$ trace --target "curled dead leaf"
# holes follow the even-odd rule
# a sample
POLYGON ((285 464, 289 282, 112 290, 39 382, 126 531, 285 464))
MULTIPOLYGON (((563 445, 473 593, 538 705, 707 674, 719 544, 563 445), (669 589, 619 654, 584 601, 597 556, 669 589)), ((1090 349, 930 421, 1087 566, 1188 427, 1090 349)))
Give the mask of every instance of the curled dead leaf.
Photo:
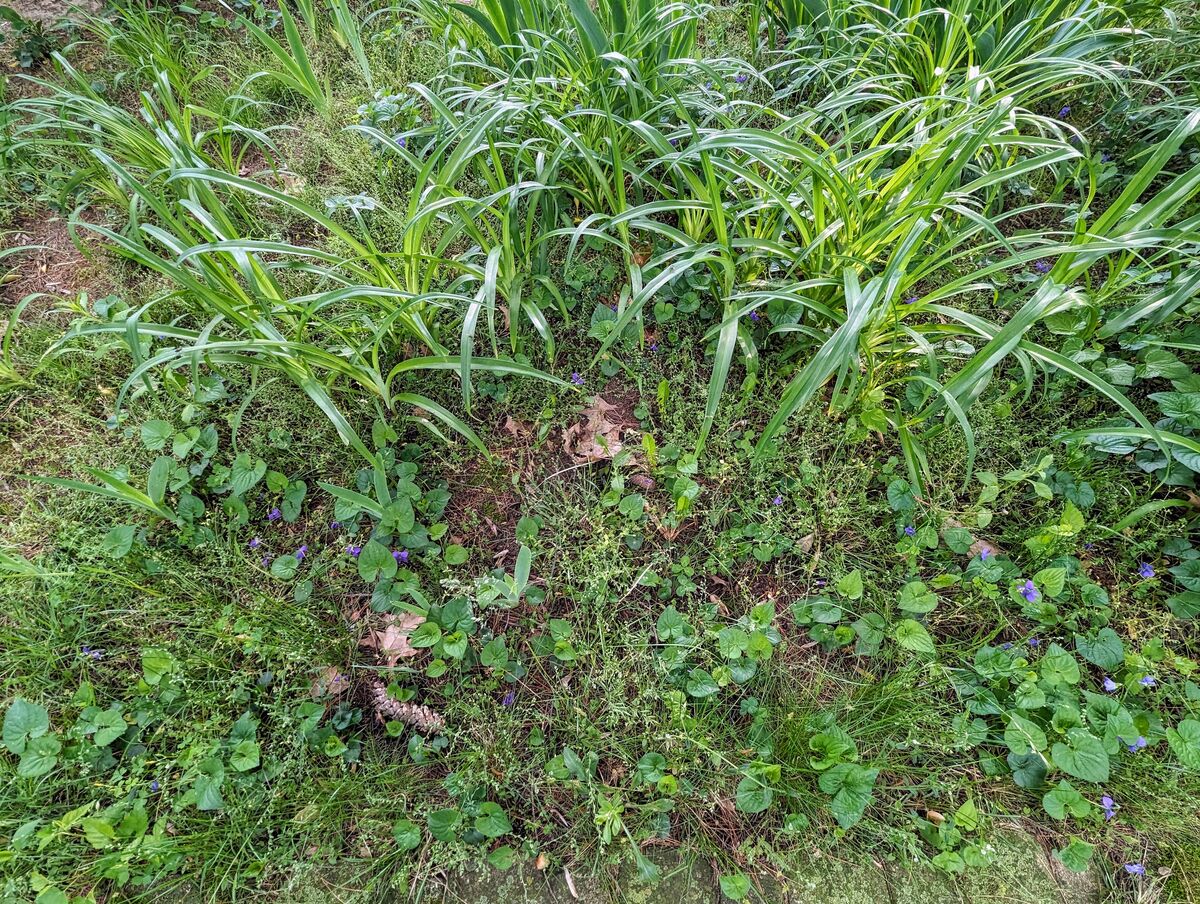
POLYGON ((413 631, 425 621, 424 616, 411 613, 401 613, 385 615, 381 630, 372 630, 359 644, 365 649, 374 650, 383 664, 389 667, 395 666, 400 659, 416 656, 420 651, 411 646, 409 639, 413 631))
POLYGON ((601 396, 596 394, 589 406, 582 411, 583 421, 570 426, 563 432, 563 449, 578 462, 591 462, 612 459, 622 450, 622 424, 613 422, 617 409, 601 396))

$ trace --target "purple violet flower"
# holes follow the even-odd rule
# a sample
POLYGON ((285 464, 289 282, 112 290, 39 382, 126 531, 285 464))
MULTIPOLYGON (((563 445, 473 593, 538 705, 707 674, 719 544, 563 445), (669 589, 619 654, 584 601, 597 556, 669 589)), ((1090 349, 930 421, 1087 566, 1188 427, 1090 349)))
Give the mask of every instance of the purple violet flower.
POLYGON ((903 530, 904 534, 909 537, 915 536, 916 530, 913 525, 906 525, 903 530))
POLYGON ((1039 260, 1034 263, 1034 267, 1035 271, 1041 274, 1048 274, 1052 268, 1050 263, 1043 260, 1039 260))
POLYGON ((332 521, 330 525, 329 529, 336 532, 336 531, 340 530, 341 526, 340 522, 336 521, 332 521))
POLYGON ((1119 689, 1120 685, 1109 676, 1105 676, 1102 686, 1105 691, 1111 693, 1116 691, 1119 689))
POLYGON ((1150 675, 1146 675, 1140 679, 1140 684, 1144 687, 1152 687, 1156 686, 1156 679, 1150 675))
POLYGON ((509 689, 504 696, 502 700, 502 705, 506 707, 510 707, 514 705, 515 701, 515 690, 509 689))
POLYGON ((576 386, 580 386, 584 384, 584 378, 577 372, 573 372, 570 378, 570 382, 576 386))
POLYGON ((294 555, 297 560, 302 560, 306 557, 308 550, 307 544, 303 544, 297 550, 294 555))
POLYGON ((777 506, 781 506, 783 503, 783 498, 781 495, 777 495, 772 501, 772 505, 777 506))
POLYGON ((1135 753, 1148 746, 1148 742, 1144 737, 1139 735, 1134 742, 1127 745, 1128 752, 1135 753))
POLYGON ((1144 875, 1146 871, 1144 865, 1137 863, 1128 863, 1123 866, 1127 874, 1140 876, 1144 875))
POLYGON ((750 312, 749 316, 751 320, 756 323, 761 320, 761 316, 756 309, 750 312))
POLYGON ((399 564, 406 563, 408 562, 409 554, 407 550, 393 550, 392 555, 393 559, 399 564))
POLYGON ((748 75, 743 73, 739 74, 735 77, 735 81, 739 84, 745 83, 748 79, 748 75))
POLYGON ((1064 105, 1059 112, 1059 118, 1064 118, 1068 116, 1071 111, 1071 107, 1068 105, 1064 105))
POLYGON ((281 511, 278 507, 274 507, 269 513, 267 517, 269 521, 273 522, 279 520, 281 517, 281 511))
POLYGON ((991 550, 986 547, 982 547, 980 551, 980 560, 985 561, 989 558, 991 554, 991 550))
POLYGON ((649 347, 649 352, 658 352, 658 346, 657 342, 652 342, 649 347))
POLYGON ((918 296, 914 295, 905 298, 904 304, 909 305, 916 303, 918 300, 918 296))
POLYGON ((346 554, 352 557, 357 557, 361 552, 361 546, 357 545, 351 545, 346 548, 346 554))
POLYGON ((1036 637, 1031 637, 1028 642, 1029 646, 1035 648, 1040 646, 1040 639, 1036 637))
POLYGON ((261 542, 260 538, 255 537, 250 540, 248 545, 251 550, 256 549, 260 546, 261 542))
POLYGON ((1138 573, 1141 578, 1146 579, 1153 578, 1155 575, 1155 571, 1149 562, 1141 562, 1138 567, 1138 573))
POLYGON ((1020 591, 1027 602, 1036 602, 1040 597, 1040 593, 1032 580, 1026 580, 1020 591))
POLYGON ((1104 811, 1104 817, 1106 821, 1111 819, 1115 816, 1116 808, 1114 801, 1110 796, 1104 795, 1101 799, 1101 805, 1104 811))

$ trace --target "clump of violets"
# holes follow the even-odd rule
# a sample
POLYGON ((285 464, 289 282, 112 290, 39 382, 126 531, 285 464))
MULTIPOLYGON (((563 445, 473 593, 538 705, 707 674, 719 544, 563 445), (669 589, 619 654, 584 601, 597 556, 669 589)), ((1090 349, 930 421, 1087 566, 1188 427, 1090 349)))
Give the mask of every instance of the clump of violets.
POLYGON ((1146 738, 1140 735, 1131 743, 1127 744, 1127 748, 1129 752, 1134 753, 1146 748, 1148 746, 1148 742, 1146 738))
POLYGON ((1071 111, 1071 107, 1068 105, 1064 105, 1059 111, 1059 118, 1065 118, 1069 115, 1071 111))
POLYGON ((570 382, 574 385, 581 386, 585 383, 584 379, 579 372, 573 372, 570 378, 570 382))
POLYGON ((409 556, 408 550, 393 550, 392 555, 393 559, 399 564, 403 564, 408 562, 409 556))
POLYGON ((1026 580, 1021 588, 1020 592, 1027 602, 1035 602, 1039 599, 1041 595, 1036 586, 1032 580, 1026 580))
POLYGON ((1031 637, 1028 641, 1029 646, 1035 648, 1040 646, 1040 639, 1036 637, 1031 637))
POLYGON ((89 645, 83 644, 80 648, 81 654, 85 657, 97 661, 103 658, 103 650, 91 648, 89 645))
POLYGON ((1040 274, 1048 274, 1052 268, 1049 262, 1042 260, 1038 260, 1033 265, 1036 272, 1040 274))
POLYGON ((351 545, 346 547, 346 554, 352 557, 356 557, 360 555, 361 551, 361 546, 357 545, 351 545))
POLYGON ((1155 572, 1151 564, 1147 562, 1141 562, 1138 567, 1138 574, 1141 578, 1146 579, 1152 578, 1155 576, 1155 572))

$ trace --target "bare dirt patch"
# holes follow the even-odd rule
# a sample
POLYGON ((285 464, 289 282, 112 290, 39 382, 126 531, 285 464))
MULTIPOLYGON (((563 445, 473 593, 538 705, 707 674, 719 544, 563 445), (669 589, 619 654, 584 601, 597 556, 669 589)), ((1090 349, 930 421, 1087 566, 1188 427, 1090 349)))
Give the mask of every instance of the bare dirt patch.
POLYGON ((94 296, 111 290, 111 285, 101 274, 101 269, 73 243, 65 218, 46 211, 22 216, 4 237, 4 246, 8 248, 29 246, 29 250, 6 258, 2 265, 10 272, 9 280, 0 286, 0 306, 11 307, 30 295, 42 292, 45 296, 30 303, 25 316, 47 316, 58 298, 72 298, 84 291, 94 296))

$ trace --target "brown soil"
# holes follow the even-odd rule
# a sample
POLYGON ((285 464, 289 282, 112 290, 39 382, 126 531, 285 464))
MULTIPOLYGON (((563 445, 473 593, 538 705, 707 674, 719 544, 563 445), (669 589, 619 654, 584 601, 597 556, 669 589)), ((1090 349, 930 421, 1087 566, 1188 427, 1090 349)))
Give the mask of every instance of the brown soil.
MULTIPOLYGON (((22 215, 13 230, 4 235, 3 242, 5 248, 29 246, 29 250, 6 258, 0 264, 0 272, 9 271, 9 278, 0 285, 0 307, 13 307, 29 294, 44 293, 46 297, 35 299, 26 309, 25 317, 46 316, 55 305, 57 298, 73 298, 83 291, 95 297, 108 291, 111 287, 104 278, 96 274, 97 268, 73 242, 64 217, 44 211, 22 215)), ((84 237, 85 249, 89 245, 84 237)))

